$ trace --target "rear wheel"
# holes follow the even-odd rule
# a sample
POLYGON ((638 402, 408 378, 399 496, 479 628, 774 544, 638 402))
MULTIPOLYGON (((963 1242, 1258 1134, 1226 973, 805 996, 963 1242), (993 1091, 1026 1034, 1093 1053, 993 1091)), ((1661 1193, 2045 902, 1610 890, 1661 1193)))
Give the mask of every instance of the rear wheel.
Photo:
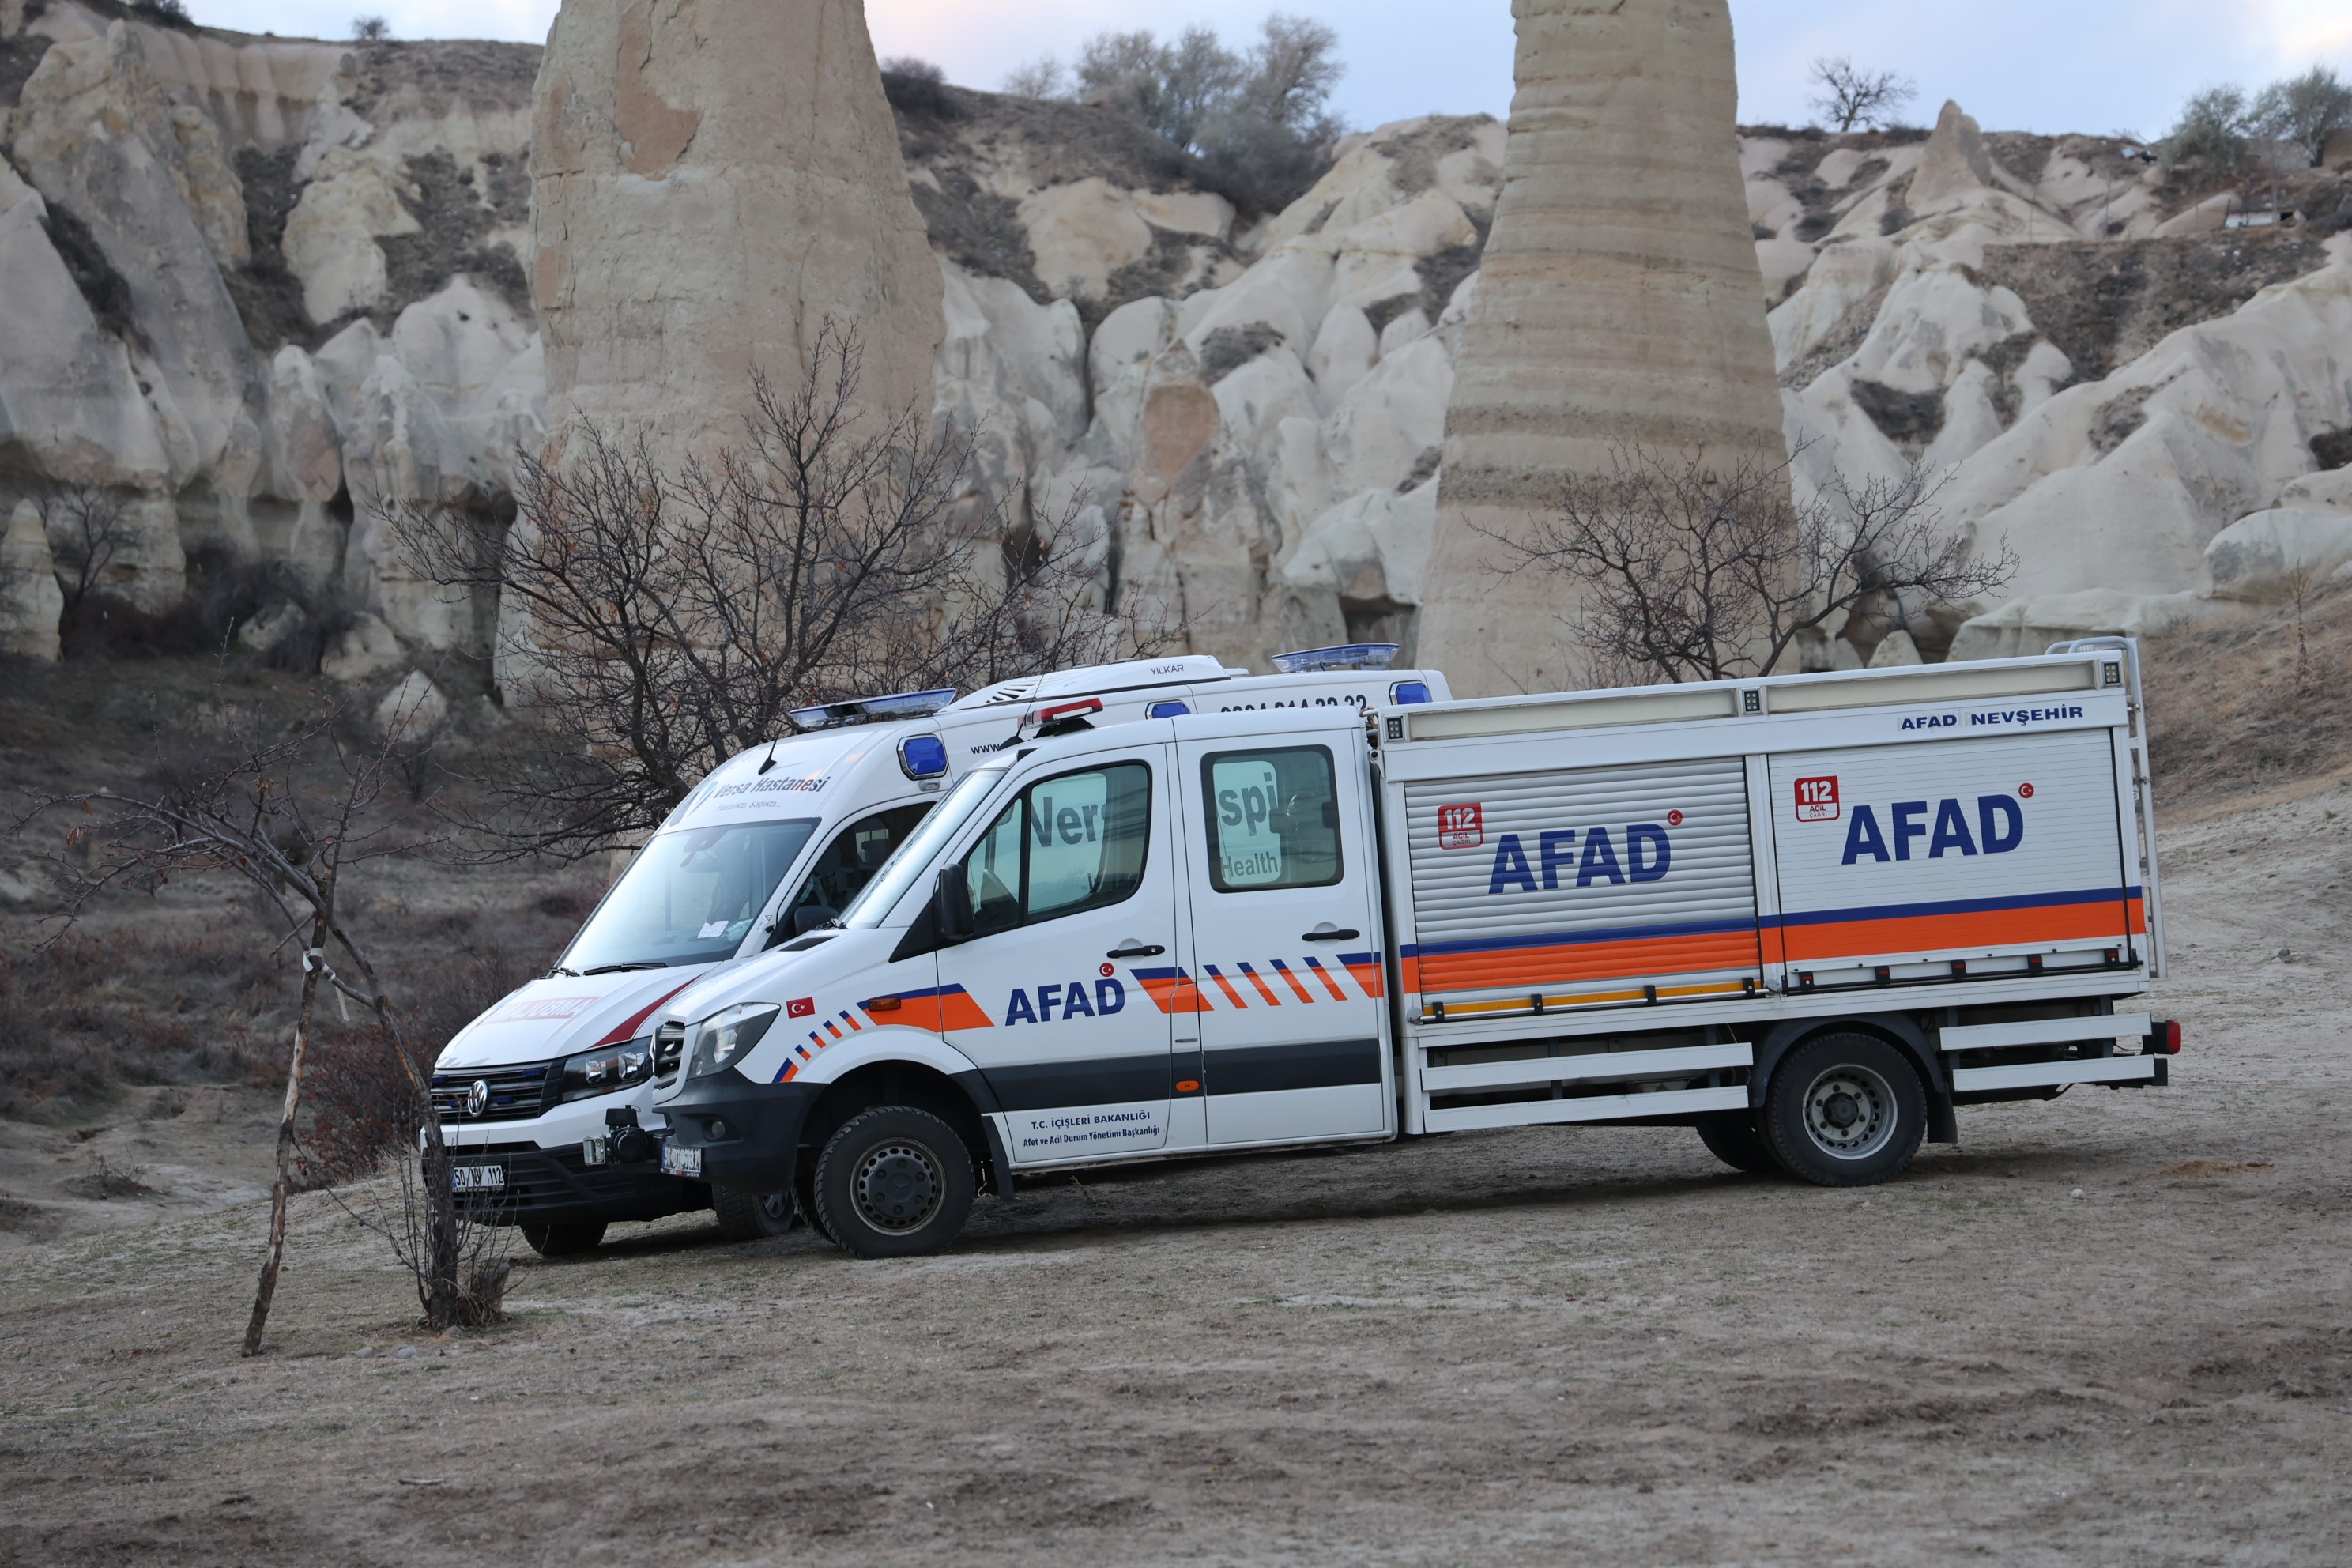
POLYGON ((973 1161, 961 1138, 940 1117, 908 1107, 885 1107, 859 1113, 832 1136, 815 1164, 815 1207, 831 1237, 853 1254, 868 1258, 928 1255, 943 1250, 961 1229, 976 1195, 973 1161))
POLYGON ((1782 1168, 1803 1180, 1832 1187, 1873 1184, 1891 1179, 1908 1165, 1923 1141, 1927 1109, 1925 1089, 1908 1058, 1898 1048, 1873 1036, 1838 1033, 1807 1041, 1783 1058, 1774 1072, 1759 1127, 1766 1143, 1782 1168))
POLYGON ((1742 1173, 1761 1174, 1777 1173, 1780 1169, 1758 1129, 1754 1112, 1734 1111, 1716 1114, 1701 1119, 1696 1125, 1697 1133, 1706 1149, 1723 1163, 1742 1173))
POLYGON ((747 1242, 783 1235, 793 1228, 799 1215, 796 1202, 791 1191, 761 1194, 719 1187, 713 1191, 713 1209, 723 1237, 730 1242, 747 1242))
POLYGON ((560 1222, 523 1221, 519 1226, 525 1241, 535 1253, 547 1258, 572 1256, 592 1251, 600 1244, 606 1230, 606 1223, 601 1220, 560 1222))

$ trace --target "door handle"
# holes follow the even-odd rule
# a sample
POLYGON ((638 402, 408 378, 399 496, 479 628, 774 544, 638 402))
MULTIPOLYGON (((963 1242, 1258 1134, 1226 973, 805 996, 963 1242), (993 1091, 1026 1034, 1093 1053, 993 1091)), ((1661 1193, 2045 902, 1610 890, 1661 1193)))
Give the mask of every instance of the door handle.
POLYGON ((1320 930, 1301 934, 1301 942, 1332 942, 1359 940, 1361 932, 1353 929, 1320 930))
POLYGON ((1167 951, 1164 946, 1130 943, 1107 952, 1106 957, 1111 959, 1131 959, 1160 956, 1167 951))

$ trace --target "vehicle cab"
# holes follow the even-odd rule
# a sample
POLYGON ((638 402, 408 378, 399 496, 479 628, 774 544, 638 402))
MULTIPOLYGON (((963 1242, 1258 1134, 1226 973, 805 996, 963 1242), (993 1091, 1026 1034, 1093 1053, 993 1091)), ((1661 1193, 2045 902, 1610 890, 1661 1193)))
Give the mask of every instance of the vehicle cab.
POLYGON ((829 1236, 866 1257, 936 1250, 960 1227, 982 1172, 1007 1191, 1013 1173, 1258 1147, 1389 1139, 1397 1132, 1364 720, 1339 705, 1274 725, 1263 712, 1189 716, 1050 739, 992 759, 961 779, 839 923, 701 983, 664 1005, 657 1037, 680 1069, 656 1095, 671 1130, 666 1162, 680 1173, 748 1190, 790 1183, 829 1236))
POLYGON ((533 1247, 554 1253, 594 1247, 609 1220, 644 1220, 715 1205, 729 1234, 749 1238, 791 1223, 791 1205, 780 1184, 756 1205, 657 1167, 666 1119, 656 1103, 656 1081, 675 1085, 678 1061, 658 1056, 656 1028, 664 1008, 700 979, 762 956, 787 963, 808 933, 827 928, 961 778, 995 768, 1024 744, 1183 715, 1283 710, 1357 726, 1363 710, 1445 700, 1451 694, 1440 672, 1385 668, 1392 646, 1363 645, 1279 656, 1277 674, 1258 676, 1202 655, 1137 660, 1004 682, 954 701, 951 691, 916 693, 814 707, 792 715, 799 732, 732 759, 700 783, 646 842, 550 972, 504 999, 453 1038, 436 1066, 433 1098, 456 1160, 461 1199, 485 1217, 520 1225, 533 1247))

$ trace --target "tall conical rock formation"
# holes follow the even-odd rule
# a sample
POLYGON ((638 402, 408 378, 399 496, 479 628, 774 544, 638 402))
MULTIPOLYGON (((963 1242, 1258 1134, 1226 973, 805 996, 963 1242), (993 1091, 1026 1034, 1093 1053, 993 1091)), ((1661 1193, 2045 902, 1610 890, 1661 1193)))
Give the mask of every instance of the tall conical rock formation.
POLYGON ((535 253, 532 285, 545 333, 551 432, 584 416, 613 433, 646 437, 665 461, 740 438, 755 368, 786 383, 804 370, 825 319, 856 329, 866 351, 860 400, 874 411, 930 406, 934 356, 944 333, 941 277, 912 200, 860 0, 567 0, 551 34, 537 86, 532 151, 535 253))
POLYGON ((1517 82, 1501 196, 1465 337, 1447 425, 1436 536, 1420 631, 1419 658, 1446 669, 1457 695, 1487 694, 1577 684, 1558 618, 1568 610, 1555 579, 1496 574, 1507 556, 1489 535, 1515 535, 1553 499, 1564 476, 1606 468, 1612 443, 1700 454, 1712 462, 1783 461, 1782 422, 1766 305, 1738 165, 1732 27, 1726 0, 1513 0, 1517 26, 1517 82))

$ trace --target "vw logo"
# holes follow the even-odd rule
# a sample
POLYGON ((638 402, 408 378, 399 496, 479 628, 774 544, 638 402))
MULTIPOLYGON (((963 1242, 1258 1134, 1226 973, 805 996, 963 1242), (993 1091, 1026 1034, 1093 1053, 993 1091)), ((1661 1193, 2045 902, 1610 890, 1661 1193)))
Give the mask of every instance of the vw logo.
POLYGON ((470 1086, 466 1096, 466 1110, 468 1115, 479 1118, 483 1115, 488 1107, 490 1097, 490 1089, 486 1079, 477 1079, 470 1086))

